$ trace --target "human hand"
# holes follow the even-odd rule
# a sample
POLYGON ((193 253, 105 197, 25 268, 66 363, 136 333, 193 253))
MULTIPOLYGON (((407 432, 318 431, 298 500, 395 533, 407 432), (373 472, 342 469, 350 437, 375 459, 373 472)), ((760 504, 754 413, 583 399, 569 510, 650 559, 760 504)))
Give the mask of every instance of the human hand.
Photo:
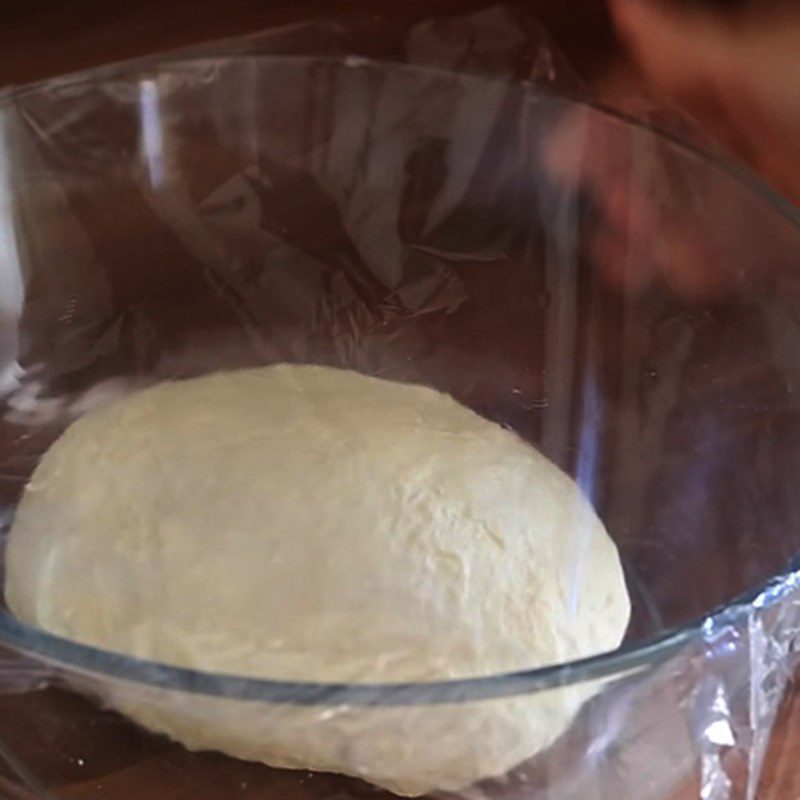
MULTIPOLYGON (((589 106, 579 106, 562 118, 548 139, 543 158, 549 174, 570 198, 577 189, 590 199, 600 218, 590 239, 590 258, 607 282, 631 293, 645 290, 656 281, 664 281, 682 297, 702 299, 726 294, 744 280, 759 279, 768 265, 782 262, 789 249, 796 253, 796 233, 760 201, 747 186, 713 164, 651 132, 646 126, 630 126, 589 106)), ((610 0, 619 28, 639 63, 646 82, 636 89, 647 94, 647 102, 633 107, 634 114, 646 108, 651 121, 667 120, 671 131, 679 121, 690 141, 716 139, 764 173, 776 185, 800 197, 800 75, 795 90, 797 106, 788 111, 775 102, 774 84, 768 81, 762 96, 753 77, 761 67, 748 68, 755 51, 734 23, 694 12, 666 9, 652 0, 610 0), (747 75, 752 111, 749 118, 738 106, 736 69, 747 75), (798 134, 791 136, 796 114, 798 134), (736 59, 740 47, 748 58, 736 59), (689 112, 695 123, 680 115, 689 112), (717 46, 723 55, 713 56, 717 46), (719 44, 708 43, 719 36, 719 44)), ((632 109, 624 96, 631 88, 624 74, 600 87, 600 98, 614 106, 632 109)), ((766 27, 777 25, 772 17, 759 20, 757 41, 766 41, 766 27)), ((794 59, 770 61, 777 76, 794 59)), ((798 37, 796 52, 800 53, 800 17, 795 17, 799 25, 790 32, 798 37)), ((774 49, 784 59, 786 42, 774 49)))
POLYGON ((800 34, 800 10, 750 12, 733 18, 666 5, 658 0, 610 0, 610 6, 617 29, 640 68, 653 94, 658 98, 673 102, 692 116, 716 139, 760 173, 778 190, 795 202, 800 202, 800 34))

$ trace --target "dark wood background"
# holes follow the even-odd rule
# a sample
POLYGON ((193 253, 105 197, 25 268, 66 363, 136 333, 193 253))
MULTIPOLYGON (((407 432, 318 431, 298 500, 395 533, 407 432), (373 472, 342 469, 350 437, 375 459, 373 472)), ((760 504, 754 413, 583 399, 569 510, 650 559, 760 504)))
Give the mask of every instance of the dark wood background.
MULTIPOLYGON (((376 14, 403 22, 413 21, 432 14, 461 12, 487 6, 486 0, 399 0, 381 3, 370 0, 169 0, 8 0, 0 3, 0 84, 28 81, 208 39, 234 35, 315 17, 348 14, 376 14)), ((565 50, 570 59, 586 74, 591 74, 598 58, 612 51, 611 29, 602 4, 596 0, 529 0, 526 4, 549 29, 565 50)))
MULTIPOLYGON (((485 0, 398 0, 375 4, 374 0, 4 0, 0 0, 0 86, 31 81, 80 69, 210 39, 235 35, 310 18, 346 14, 379 14, 401 22, 410 22, 430 15, 462 12, 486 6, 485 0)), ((596 0, 528 0, 526 6, 539 18, 582 76, 605 91, 637 91, 636 70, 627 63, 615 40, 604 5, 596 0)), ((791 691, 782 709, 758 800, 797 800, 800 796, 800 693, 791 691)), ((696 787, 688 787, 680 800, 698 797, 696 787)))

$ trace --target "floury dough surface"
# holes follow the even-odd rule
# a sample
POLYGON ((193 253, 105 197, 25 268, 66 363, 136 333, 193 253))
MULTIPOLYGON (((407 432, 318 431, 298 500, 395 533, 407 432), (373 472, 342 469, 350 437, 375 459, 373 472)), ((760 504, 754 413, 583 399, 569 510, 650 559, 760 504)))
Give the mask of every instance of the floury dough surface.
MULTIPOLYGON (((10 535, 7 554, 6 598, 15 615, 32 625, 101 648, 200 670, 296 681, 421 681, 484 675, 562 662, 617 647, 628 623, 629 603, 617 551, 588 502, 569 478, 521 439, 436 391, 324 367, 279 365, 154 386, 78 419, 45 454, 26 491, 10 535)), ((499 775, 552 742, 568 725, 584 696, 575 687, 509 700, 403 708, 309 707, 238 701, 106 682, 93 687, 108 703, 152 730, 167 734, 192 749, 213 749, 271 765, 334 771, 358 776, 403 795, 459 789, 483 777, 499 775)))

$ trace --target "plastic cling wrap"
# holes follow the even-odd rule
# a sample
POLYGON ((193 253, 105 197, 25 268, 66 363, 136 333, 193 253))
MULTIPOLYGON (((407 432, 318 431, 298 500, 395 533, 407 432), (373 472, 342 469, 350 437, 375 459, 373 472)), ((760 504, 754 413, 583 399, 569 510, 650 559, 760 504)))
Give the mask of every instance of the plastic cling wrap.
MULTIPOLYGON (((8 91, 0 112, 0 494, 5 532, 12 530, 20 501, 50 490, 30 479, 50 446, 76 421, 122 408, 120 400, 217 373, 282 364, 337 368, 418 388, 433 410, 392 420, 413 439, 423 417, 433 436, 458 445, 455 422, 514 456, 520 469, 485 471, 466 446, 449 469, 434 468, 450 451, 432 452, 417 493, 402 485, 405 507, 426 514, 433 481, 463 476, 471 491, 441 519, 474 520, 493 492, 511 492, 536 450, 566 473, 541 472, 575 502, 545 507, 572 520, 541 560, 554 585, 588 641, 553 636, 547 657, 496 631, 546 630, 547 597, 504 592, 510 571, 480 585, 507 608, 468 629, 490 631, 463 644, 461 618, 441 616, 475 574, 488 575, 508 530, 478 524, 482 557, 468 575, 460 551, 439 547, 415 588, 443 600, 420 613, 402 580, 378 582, 357 618, 375 621, 341 636, 339 653, 364 640, 377 647, 335 681, 276 640, 283 667, 272 675, 241 671, 241 653, 218 639, 191 637, 198 607, 210 616, 258 575, 243 569, 227 581, 203 582, 210 555, 185 563, 203 596, 177 598, 183 624, 157 643, 148 624, 116 631, 133 643, 127 652, 57 635, 0 612, 0 795, 16 798, 137 798, 348 800, 392 795, 372 785, 470 800, 754 800, 775 716, 796 662, 800 463, 798 226, 794 213, 737 166, 674 135, 593 104, 538 26, 518 13, 499 7, 470 17, 433 20, 402 32, 379 22, 315 23, 200 47, 8 91), (602 645, 613 572, 596 513, 619 553, 633 612, 620 649, 602 645), (387 591, 392 591, 404 648, 381 652, 387 591), (425 662, 415 635, 443 618, 445 631, 425 662), (199 650, 229 667, 203 671, 184 663, 199 650), (285 769, 255 763, 267 741, 285 769)), ((58 469, 78 508, 100 488, 126 511, 109 524, 109 549, 73 564, 99 592, 87 616, 144 600, 141 585, 119 581, 109 558, 134 564, 143 552, 122 535, 122 524, 147 517, 119 480, 141 451, 131 445, 101 474, 99 448, 58 469)), ((150 477, 159 525, 140 528, 166 552, 192 529, 168 502, 170 488, 197 477, 204 456, 187 446, 170 472, 155 458, 150 477)), ((310 604, 330 576, 323 558, 286 562, 292 602, 310 604)), ((245 466, 194 487, 198 527, 230 499, 231 475, 250 475, 245 466)), ((67 507, 44 532, 65 540, 42 557, 43 575, 69 559, 67 507)), ((145 566, 153 589, 167 598, 176 583, 158 558, 145 566)), ((323 491, 297 480, 295 509, 313 514, 323 491)), ((526 485, 507 503, 487 502, 505 520, 530 499, 526 485)), ((166 454, 181 423, 179 414, 147 447, 166 454)), ((343 495, 338 514, 361 518, 363 498, 343 495)), ((221 525, 207 553, 223 552, 231 532, 221 525)), ((220 401, 205 428, 234 416, 220 401)), ((365 431, 381 415, 361 399, 365 431)), ((330 444, 320 433, 315 478, 330 444)), ((344 462, 332 458, 330 475, 345 480, 344 462)), ((278 625, 280 604, 258 613, 278 625)), ((277 448, 284 432, 275 421, 270 447, 277 448)), ((413 547, 391 556, 413 564, 413 547)), ((50 595, 33 592, 40 613, 50 595)))

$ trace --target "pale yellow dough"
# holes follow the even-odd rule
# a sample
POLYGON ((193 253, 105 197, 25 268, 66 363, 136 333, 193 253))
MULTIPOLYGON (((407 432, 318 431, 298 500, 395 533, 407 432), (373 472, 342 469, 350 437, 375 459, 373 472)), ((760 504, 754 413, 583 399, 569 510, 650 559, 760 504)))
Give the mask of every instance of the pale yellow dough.
MULTIPOLYGON (((84 416, 72 425, 42 458, 20 505, 8 543, 6 597, 12 611, 29 624, 102 648, 194 669, 284 680, 355 682, 416 681, 486 675, 566 661, 618 647, 629 619, 629 603, 617 550, 590 505, 572 481, 528 444, 437 391, 323 367, 279 365, 157 385, 84 416)), ((97 681, 91 689, 135 720, 194 749, 212 749, 277 766, 330 770, 355 775, 404 795, 459 789, 483 777, 499 775, 549 744, 568 726, 586 692, 568 688, 526 697, 440 706, 388 708, 278 706, 97 681)))

